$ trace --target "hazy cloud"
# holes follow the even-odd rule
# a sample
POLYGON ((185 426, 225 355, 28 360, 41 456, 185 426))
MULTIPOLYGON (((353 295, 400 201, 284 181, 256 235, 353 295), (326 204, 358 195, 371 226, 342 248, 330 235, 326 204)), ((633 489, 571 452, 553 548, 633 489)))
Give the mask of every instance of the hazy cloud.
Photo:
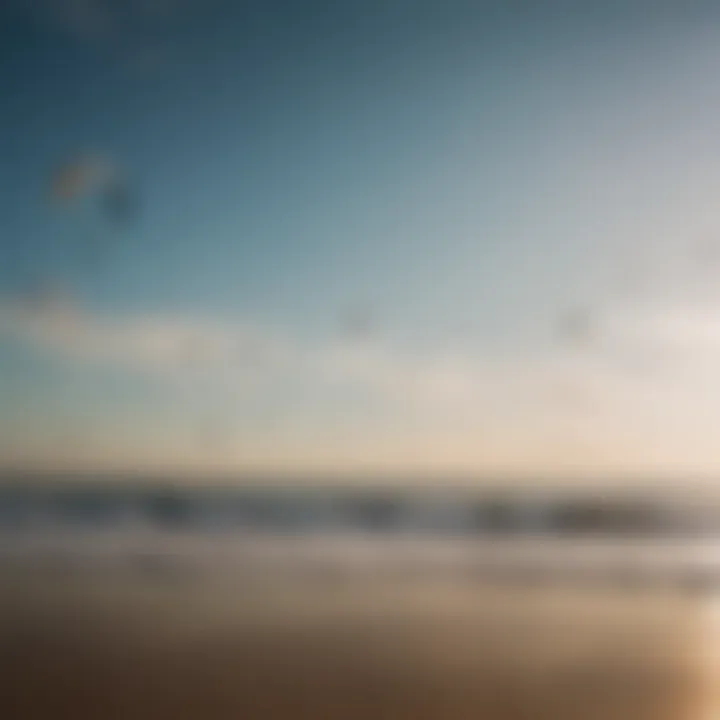
MULTIPOLYGON (((711 430, 720 420, 720 409, 713 400, 720 350, 720 326, 709 304, 657 304, 604 311, 602 354, 573 352, 561 346, 516 352, 459 351, 413 354, 386 341, 303 340, 282 329, 249 320, 154 314, 125 315, 94 312, 58 287, 45 289, 0 301, 0 342, 21 343, 35 351, 70 362, 170 379, 178 391, 201 390, 199 409, 210 397, 218 412, 208 415, 212 433, 222 427, 227 462, 283 458, 289 465, 327 463, 363 465, 364 458, 378 458, 391 463, 415 462, 427 467, 452 461, 470 467, 475 463, 556 467, 558 463, 599 467, 621 458, 624 462, 679 462, 684 457, 710 453, 716 444, 711 430), (615 360, 636 351, 669 358, 661 373, 647 377, 630 374, 615 360), (276 430, 271 418, 283 417, 283 427, 276 430)), ((148 453, 178 458, 182 444, 171 428, 154 430, 148 453)))
POLYGON ((505 358, 490 358, 461 352, 420 355, 404 352, 378 341, 356 342, 329 338, 326 342, 306 343, 288 333, 246 320, 225 321, 203 317, 143 314, 132 316, 93 313, 60 289, 44 288, 38 291, 0 302, 0 336, 74 362, 97 363, 117 368, 185 377, 202 372, 227 379, 252 370, 258 378, 289 379, 328 387, 355 386, 410 407, 456 408, 496 392, 501 387, 519 387, 518 374, 527 363, 505 358))
POLYGON ((652 396, 669 397, 670 391, 697 390, 720 359, 720 322, 709 307, 655 305, 605 313, 602 353, 580 355, 560 349, 524 353, 485 353, 466 351, 421 354, 405 352, 384 341, 349 342, 330 337, 325 341, 305 342, 285 331, 242 318, 237 320, 155 314, 117 315, 92 312, 59 288, 46 289, 0 302, 0 339, 16 341, 69 362, 94 364, 122 371, 149 373, 184 383, 206 380, 226 387, 303 387, 321 399, 349 390, 361 391, 386 412, 401 411, 410 415, 463 424, 481 416, 499 418, 570 409, 602 415, 652 396), (641 378, 626 371, 618 361, 634 354, 663 358, 665 367, 660 377, 641 378))

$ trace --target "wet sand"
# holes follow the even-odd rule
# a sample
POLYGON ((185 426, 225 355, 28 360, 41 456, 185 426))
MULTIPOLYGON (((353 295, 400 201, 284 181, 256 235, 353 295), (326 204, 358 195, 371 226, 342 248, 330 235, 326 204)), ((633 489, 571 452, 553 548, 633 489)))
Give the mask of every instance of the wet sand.
POLYGON ((698 661, 704 634, 698 600, 671 594, 500 588, 492 590, 458 582, 292 582, 282 581, 224 582, 183 578, 139 582, 107 577, 103 582, 46 579, 6 583, 0 594, 0 716, 14 719, 183 720, 223 719, 270 720, 341 719, 356 720, 564 720, 697 720, 702 682, 698 661))

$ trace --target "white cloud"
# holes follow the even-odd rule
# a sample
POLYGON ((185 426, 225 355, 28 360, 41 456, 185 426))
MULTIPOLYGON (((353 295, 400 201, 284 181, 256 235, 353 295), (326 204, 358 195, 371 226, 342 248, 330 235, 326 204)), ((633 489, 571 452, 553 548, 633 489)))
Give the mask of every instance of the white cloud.
POLYGON ((711 298, 694 300, 661 300, 653 302, 639 303, 623 308, 618 308, 606 317, 601 344, 605 356, 624 365, 626 369, 634 366, 639 372, 636 376, 650 373, 661 374, 666 382, 678 382, 683 378, 696 384, 701 378, 705 381, 715 376, 720 358, 720 302, 711 298))
POLYGON ((660 350, 691 353, 708 351, 713 352, 720 352, 720 305, 713 303, 697 303, 658 303, 628 312, 617 324, 617 328, 626 339, 648 344, 660 350))
POLYGON ((244 320, 233 322, 207 318, 164 315, 115 316, 92 313, 59 292, 46 292, 38 295, 0 303, 0 335, 66 361, 155 374, 187 380, 204 375, 226 384, 248 377, 259 383, 299 383, 329 394, 339 388, 359 388, 389 406, 402 407, 414 412, 467 412, 514 394, 519 396, 564 370, 546 361, 491 357, 458 352, 423 356, 405 353, 377 342, 358 342, 329 339, 324 343, 303 343, 287 333, 244 320))
POLYGON ((502 354, 462 351, 417 355, 378 341, 303 342, 284 330, 245 320, 146 314, 123 316, 91 312, 57 291, 0 303, 0 341, 18 342, 66 362, 172 379, 176 388, 200 389, 206 403, 207 380, 219 392, 211 396, 221 403, 221 416, 239 421, 244 429, 228 444, 238 456, 304 458, 307 463, 336 455, 360 464, 364 457, 413 458, 439 463, 452 456, 470 464, 480 455, 486 461, 529 463, 583 458, 591 464, 610 463, 617 457, 679 457, 689 448, 699 456, 711 449, 711 430, 720 420, 720 409, 712 399, 720 388, 715 369, 720 358, 720 328, 710 307, 647 305, 606 313, 597 353, 560 347, 502 354), (684 372, 630 373, 616 360, 632 350, 681 357, 684 372), (279 400, 284 427, 254 425, 254 413, 279 400), (239 389, 248 403, 237 402, 239 389))
POLYGON ((102 363, 135 370, 165 373, 198 370, 216 370, 224 367, 246 368, 272 364, 282 357, 281 343, 263 330, 248 323, 221 323, 202 318, 191 318, 156 315, 143 315, 132 317, 92 314, 62 295, 52 294, 12 300, 0 304, 0 334, 33 346, 38 350, 77 362, 102 363))
POLYGON ((65 362, 152 375, 170 383, 194 408, 214 406, 213 412, 243 426, 246 435, 258 417, 279 412, 284 426, 309 438, 300 445, 348 444, 355 446, 372 437, 376 447, 392 435, 411 448, 418 437, 445 437, 496 434, 498 428, 521 428, 525 434, 544 433, 568 421, 567 414, 600 413, 622 392, 621 382, 601 363, 562 354, 526 356, 453 352, 416 355, 376 341, 343 341, 331 338, 324 342, 303 342, 280 330, 242 320, 235 322, 206 318, 162 315, 114 316, 90 312, 57 292, 21 301, 0 303, 0 339, 12 339, 65 362), (573 408, 558 395, 574 395, 573 408))

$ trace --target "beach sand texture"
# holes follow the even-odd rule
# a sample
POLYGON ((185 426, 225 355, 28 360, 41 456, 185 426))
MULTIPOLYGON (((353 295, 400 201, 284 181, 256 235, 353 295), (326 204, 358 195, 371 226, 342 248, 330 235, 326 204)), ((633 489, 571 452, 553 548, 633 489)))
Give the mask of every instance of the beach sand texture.
POLYGON ((215 582, 186 579, 141 582, 106 578, 102 582, 70 581, 5 583, 0 646, 0 716, 14 719, 97 720, 344 720, 686 720, 706 719, 700 647, 708 647, 700 601, 673 594, 506 588, 484 589, 462 583, 322 582, 215 582))

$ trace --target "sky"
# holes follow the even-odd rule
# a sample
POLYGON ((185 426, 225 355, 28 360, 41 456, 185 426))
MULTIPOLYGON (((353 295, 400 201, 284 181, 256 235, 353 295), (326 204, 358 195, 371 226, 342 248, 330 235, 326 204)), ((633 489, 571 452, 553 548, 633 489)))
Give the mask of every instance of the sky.
POLYGON ((13 468, 171 470, 203 477, 215 472, 355 475, 385 473, 531 477, 720 476, 720 137, 720 8, 713 2, 608 1, 332 0, 8 0, 0 12, 0 466, 13 468), (100 182, 88 182, 67 202, 51 201, 56 169, 97 159, 126 179, 138 206, 130 222, 116 223, 102 210, 100 182))

